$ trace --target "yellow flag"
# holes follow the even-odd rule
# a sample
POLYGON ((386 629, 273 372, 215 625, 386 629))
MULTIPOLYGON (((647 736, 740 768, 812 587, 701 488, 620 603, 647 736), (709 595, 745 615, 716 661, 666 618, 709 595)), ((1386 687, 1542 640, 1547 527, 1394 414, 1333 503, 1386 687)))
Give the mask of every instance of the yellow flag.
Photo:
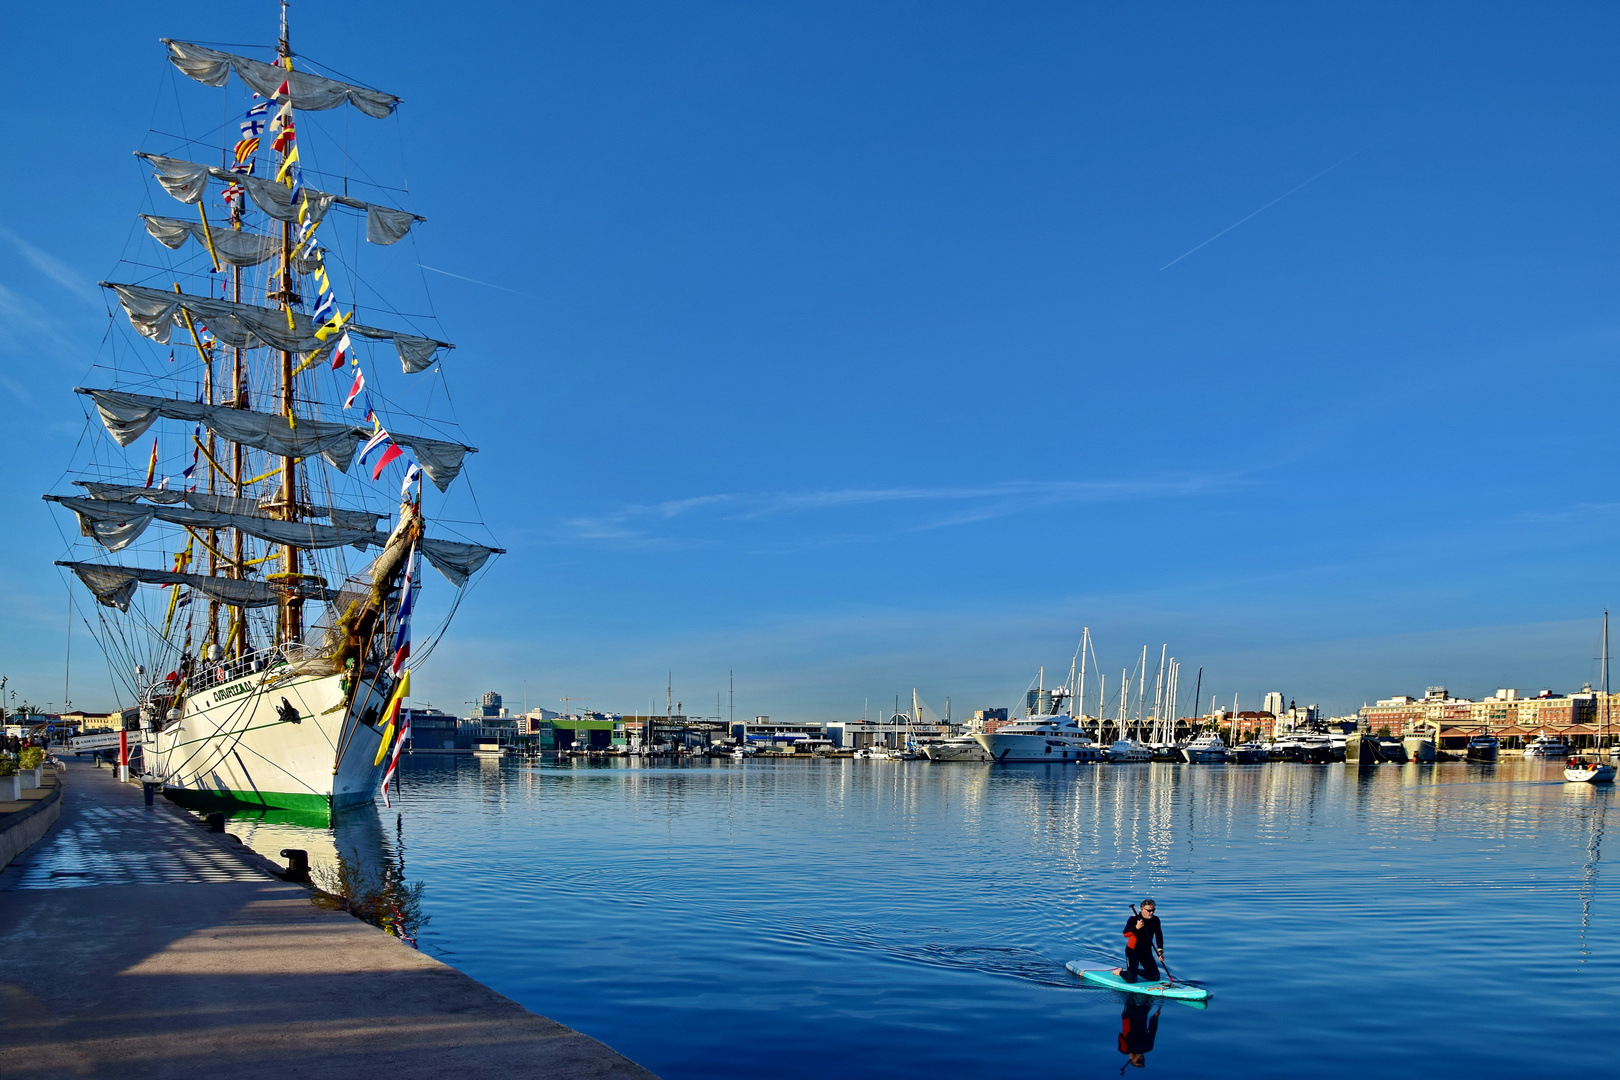
POLYGON ((284 182, 288 173, 292 166, 298 162, 299 158, 298 148, 295 144, 287 153, 275 179, 279 182, 284 182))
POLYGON ((409 693, 410 669, 406 668, 392 695, 385 710, 388 719, 373 766, 381 765, 391 745, 395 732, 398 707, 409 693))

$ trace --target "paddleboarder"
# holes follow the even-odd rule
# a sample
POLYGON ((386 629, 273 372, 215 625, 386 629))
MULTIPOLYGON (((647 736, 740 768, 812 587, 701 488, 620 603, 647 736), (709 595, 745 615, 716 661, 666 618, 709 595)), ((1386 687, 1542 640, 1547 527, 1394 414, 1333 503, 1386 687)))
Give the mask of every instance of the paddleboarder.
POLYGON ((1163 962, 1163 939, 1160 921, 1156 915, 1156 904, 1152 898, 1143 899, 1139 912, 1134 906, 1123 931, 1126 945, 1126 967, 1113 969, 1113 973, 1131 984, 1141 978, 1154 982, 1161 980, 1156 958, 1163 962))

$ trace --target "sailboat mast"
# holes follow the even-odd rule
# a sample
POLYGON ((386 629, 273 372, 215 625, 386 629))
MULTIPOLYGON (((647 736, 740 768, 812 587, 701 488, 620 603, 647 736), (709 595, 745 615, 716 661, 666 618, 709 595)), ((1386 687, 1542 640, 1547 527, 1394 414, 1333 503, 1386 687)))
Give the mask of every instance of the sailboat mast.
POLYGON ((1089 627, 1084 627, 1083 631, 1080 654, 1080 665, 1078 682, 1076 692, 1076 702, 1077 706, 1076 717, 1083 722, 1084 714, 1086 663, 1086 654, 1089 643, 1089 627))
POLYGON ((1603 625, 1601 667, 1600 678, 1602 709, 1600 720, 1600 743, 1607 742, 1610 708, 1609 663, 1609 614, 1605 609, 1603 625))
MULTIPOLYGON (((279 620, 278 639, 282 642, 297 642, 303 639, 303 601, 297 589, 300 571, 299 550, 289 543, 282 547, 282 568, 288 590, 278 607, 279 620)), ((291 261, 293 246, 292 223, 284 220, 281 225, 280 299, 283 310, 290 313, 297 298, 291 261)), ((283 521, 298 521, 296 457, 288 455, 282 458, 280 501, 283 521)), ((294 395, 293 352, 282 349, 280 356, 281 413, 294 425, 294 395)), ((291 53, 288 34, 286 0, 281 5, 281 35, 278 45, 278 55, 284 68, 291 71, 291 53)), ((282 164, 294 148, 290 145, 282 154, 282 164)))

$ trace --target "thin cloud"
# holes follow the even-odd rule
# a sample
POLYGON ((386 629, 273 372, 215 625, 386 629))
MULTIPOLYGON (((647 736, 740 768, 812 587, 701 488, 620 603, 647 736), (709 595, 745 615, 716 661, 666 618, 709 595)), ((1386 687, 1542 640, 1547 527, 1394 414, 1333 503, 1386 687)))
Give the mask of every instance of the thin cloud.
POLYGON ((924 531, 997 519, 1044 506, 1066 503, 1183 497, 1229 490, 1243 482, 1232 476, 1195 476, 1165 479, 1124 481, 1019 481, 975 486, 848 489, 804 492, 715 494, 625 507, 607 514, 570 519, 566 524, 575 540, 616 542, 640 545, 673 543, 671 539, 649 535, 659 524, 706 513, 719 522, 751 522, 779 515, 806 515, 890 504, 935 504, 941 509, 921 513, 900 531, 924 531))
POLYGON ((0 225, 0 234, 14 246, 34 269, 61 287, 93 305, 101 304, 96 290, 89 285, 87 277, 48 253, 23 239, 7 227, 0 225))

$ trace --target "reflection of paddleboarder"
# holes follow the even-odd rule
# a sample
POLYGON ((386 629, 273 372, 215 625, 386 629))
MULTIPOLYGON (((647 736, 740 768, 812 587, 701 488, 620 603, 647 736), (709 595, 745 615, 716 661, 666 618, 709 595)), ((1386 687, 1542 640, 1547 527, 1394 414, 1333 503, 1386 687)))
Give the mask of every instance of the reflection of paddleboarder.
MULTIPOLYGON (((1122 1066, 1121 1074, 1127 1066, 1145 1067, 1145 1055, 1153 1049, 1160 1015, 1156 1012, 1149 1016, 1151 1002, 1148 997, 1138 994, 1128 994, 1122 1014, 1122 1026, 1118 1041, 1118 1050, 1127 1056, 1126 1066, 1122 1066)), ((1162 999, 1160 1005, 1162 1011, 1162 999)))
POLYGON ((1139 977, 1154 982, 1159 981, 1160 975, 1155 959, 1155 951, 1159 960, 1163 960, 1163 936, 1154 901, 1150 898, 1142 900, 1140 913, 1133 908, 1132 917, 1128 920, 1123 931, 1126 945, 1126 967, 1113 969, 1114 974, 1131 983, 1137 982, 1139 977))

